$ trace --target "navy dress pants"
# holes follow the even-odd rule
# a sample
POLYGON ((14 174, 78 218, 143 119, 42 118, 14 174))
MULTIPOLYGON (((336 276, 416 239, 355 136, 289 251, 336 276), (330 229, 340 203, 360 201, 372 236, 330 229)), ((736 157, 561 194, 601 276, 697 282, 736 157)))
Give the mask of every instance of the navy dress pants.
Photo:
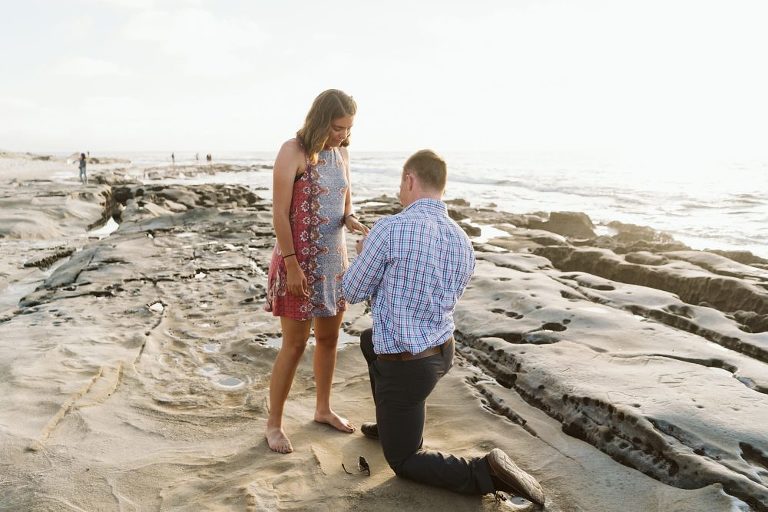
POLYGON ((368 363, 371 386, 375 403, 379 439, 387 462, 398 476, 426 484, 449 489, 463 494, 485 494, 495 491, 485 457, 466 459, 423 448, 423 433, 425 422, 426 400, 439 380, 452 368, 454 353, 454 344, 452 339, 445 343, 440 353, 419 359, 400 361, 378 359, 374 351, 371 328, 361 333, 361 349, 368 363))

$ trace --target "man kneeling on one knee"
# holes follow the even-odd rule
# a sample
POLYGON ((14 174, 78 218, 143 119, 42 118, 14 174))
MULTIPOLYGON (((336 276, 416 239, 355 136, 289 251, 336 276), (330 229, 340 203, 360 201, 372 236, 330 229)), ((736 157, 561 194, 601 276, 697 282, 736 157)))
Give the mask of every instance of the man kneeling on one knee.
POLYGON ((403 207, 402 212, 378 221, 365 238, 357 243, 358 255, 343 277, 343 293, 351 304, 371 299, 373 326, 361 334, 361 349, 368 363, 372 391, 376 409, 376 423, 364 424, 361 429, 366 436, 379 439, 386 459, 398 476, 468 494, 483 494, 502 491, 544 504, 543 490, 534 478, 516 466, 502 450, 496 448, 485 456, 467 459, 422 448, 426 400, 439 380, 452 367, 454 354, 454 308, 469 282, 475 266, 474 250, 466 234, 448 215, 446 206, 442 199, 447 177, 446 161, 430 150, 421 150, 406 160, 401 177, 399 197, 403 207))

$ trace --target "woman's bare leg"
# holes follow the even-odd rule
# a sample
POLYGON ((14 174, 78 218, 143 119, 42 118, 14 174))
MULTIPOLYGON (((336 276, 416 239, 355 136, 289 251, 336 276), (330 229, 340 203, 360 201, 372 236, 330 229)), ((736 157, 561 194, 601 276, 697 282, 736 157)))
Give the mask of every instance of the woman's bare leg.
POLYGON ((355 427, 345 418, 340 417, 331 409, 330 404, 331 385, 335 368, 339 332, 343 316, 343 311, 333 317, 314 318, 314 331, 316 342, 313 365, 314 369, 317 397, 314 421, 328 424, 343 432, 350 433, 355 431, 355 427))
POLYGON ((281 453, 289 453, 293 451, 292 446, 282 427, 283 410, 301 357, 304 351, 310 332, 311 320, 299 321, 285 317, 281 317, 282 335, 282 344, 273 366, 269 392, 270 407, 265 436, 271 450, 281 453))

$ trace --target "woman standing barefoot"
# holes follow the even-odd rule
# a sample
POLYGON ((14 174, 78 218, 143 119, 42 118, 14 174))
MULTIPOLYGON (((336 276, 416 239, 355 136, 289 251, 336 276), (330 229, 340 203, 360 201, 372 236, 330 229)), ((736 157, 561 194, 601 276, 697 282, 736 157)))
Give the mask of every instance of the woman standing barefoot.
POLYGON ((341 294, 341 278, 348 265, 344 229, 365 233, 369 230, 357 220, 352 211, 349 162, 347 147, 356 109, 355 101, 342 91, 331 89, 320 94, 314 101, 303 126, 294 138, 283 144, 276 159, 273 172, 273 222, 277 239, 269 271, 266 309, 281 318, 282 344, 274 364, 270 384, 270 408, 265 435, 270 448, 275 452, 290 453, 293 448, 282 427, 283 410, 300 359, 305 349, 313 322, 316 342, 313 364, 317 391, 315 421, 328 424, 343 432, 351 433, 355 428, 348 420, 337 415, 330 407, 331 383, 335 367, 338 336, 346 304, 341 294))

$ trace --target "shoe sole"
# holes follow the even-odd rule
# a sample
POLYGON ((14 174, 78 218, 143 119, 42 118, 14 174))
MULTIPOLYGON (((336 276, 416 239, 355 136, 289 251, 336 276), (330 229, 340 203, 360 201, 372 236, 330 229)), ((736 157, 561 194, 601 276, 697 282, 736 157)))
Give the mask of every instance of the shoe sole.
POLYGON ((369 439, 378 440, 379 438, 378 434, 378 430, 372 431, 365 427, 361 426, 361 431, 365 437, 369 439))
POLYGON ((520 468, 501 450, 496 448, 489 453, 487 459, 493 473, 496 477, 517 491, 519 495, 532 502, 540 505, 544 505, 545 499, 543 489, 534 477, 520 468))

